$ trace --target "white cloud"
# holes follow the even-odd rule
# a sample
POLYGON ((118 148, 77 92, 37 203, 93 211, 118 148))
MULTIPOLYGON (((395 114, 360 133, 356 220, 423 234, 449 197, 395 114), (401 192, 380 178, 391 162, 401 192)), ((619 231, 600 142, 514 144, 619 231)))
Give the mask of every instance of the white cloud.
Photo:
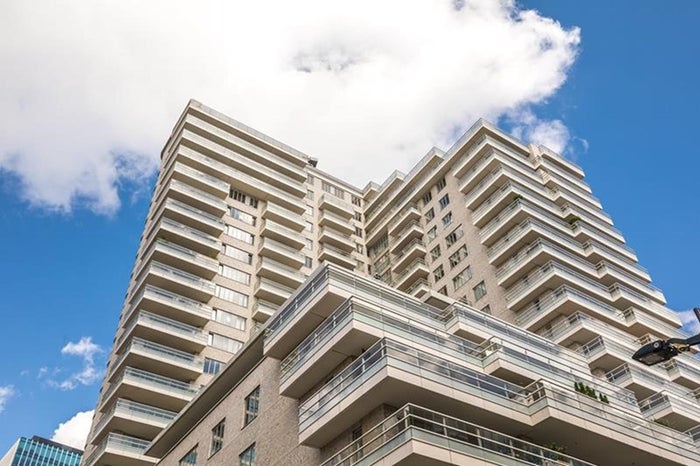
POLYGON ((693 310, 686 310, 684 311, 678 311, 679 316, 683 325, 683 329, 690 334, 693 335, 700 333, 700 323, 696 317, 693 310))
MULTIPOLYGON (((33 1, 5 0, 0 18, 0 109, 0 170, 18 180, 22 196, 34 205, 66 212, 78 205, 109 214, 120 206, 119 188, 130 189, 146 180, 158 165, 158 153, 188 98, 195 98, 320 159, 320 167, 362 186, 370 179, 381 181, 395 168, 407 170, 433 145, 448 146, 457 130, 463 130, 480 117, 495 120, 510 111, 544 101, 562 85, 578 51, 580 33, 518 6, 514 0, 415 0, 360 0, 342 3, 317 0, 255 2, 214 0, 191 2, 169 0, 104 2, 33 1)), ((559 124, 535 133, 563 134, 559 124)))
POLYGON ((17 393, 12 385, 8 385, 6 386, 0 386, 0 414, 4 411, 6 405, 9 399, 17 393))
POLYGON ((94 413, 94 409, 89 411, 79 412, 65 422, 60 424, 54 431, 51 440, 79 449, 83 450, 85 446, 94 413))
MULTIPOLYGON (((515 122, 512 132, 516 137, 530 143, 537 145, 543 145, 557 153, 564 154, 567 147, 572 139, 569 131, 565 124, 560 120, 545 120, 538 118, 529 108, 525 110, 513 113, 508 117, 515 122)), ((588 145, 587 141, 577 138, 577 141, 581 141, 581 145, 587 150, 588 145)))
MULTIPOLYGON (((103 373, 96 369, 94 360, 95 356, 104 352, 100 346, 92 342, 92 337, 83 337, 77 342, 68 342, 61 350, 61 354, 68 355, 78 356, 82 358, 82 370, 73 373, 63 380, 58 381, 53 379, 48 380, 48 384, 53 387, 63 390, 72 390, 81 385, 90 385, 100 380, 103 373)), ((47 371, 45 367, 39 370, 40 377, 44 376, 47 371)), ((59 372, 54 371, 54 375, 59 372)))

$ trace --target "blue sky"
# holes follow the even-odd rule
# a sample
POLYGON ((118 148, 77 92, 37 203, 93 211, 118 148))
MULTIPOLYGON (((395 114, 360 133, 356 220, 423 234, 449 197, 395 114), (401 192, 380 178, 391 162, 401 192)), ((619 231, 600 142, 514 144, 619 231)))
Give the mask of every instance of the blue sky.
MULTIPOLYGON (((232 75, 220 75, 226 86, 210 93, 212 76, 162 79, 151 89, 145 76, 142 81, 94 88, 91 81, 69 87, 77 104, 70 118, 57 114, 21 127, 21 116, 3 114, 0 121, 14 132, 0 131, 0 210, 4 336, 0 341, 0 400, 3 387, 12 387, 0 416, 0 453, 22 435, 50 436, 60 423, 94 407, 99 386, 97 381, 113 336, 143 223, 157 154, 188 97, 194 97, 320 158, 320 167, 341 174, 348 154, 333 154, 325 144, 322 120, 304 127, 305 119, 295 117, 300 104, 282 95, 284 72, 267 79, 263 90, 237 83, 235 69, 232 75), (79 126, 81 109, 92 111, 94 99, 108 103, 79 126), (148 106, 131 115, 121 101, 122 95, 148 106), (268 100, 262 111, 245 100, 251 96, 268 100), (128 125, 111 117, 122 113, 137 121, 128 125), (104 120, 112 124, 83 131, 85 125, 104 120), (118 157, 95 156, 105 147, 118 157), (144 112, 150 120, 137 120, 144 112)), ((698 73, 700 4, 692 1, 665 3, 646 1, 588 2, 528 1, 518 3, 560 23, 563 34, 552 32, 548 39, 561 46, 555 67, 534 58, 520 69, 503 69, 507 86, 520 86, 527 73, 541 73, 543 77, 509 101, 491 105, 476 98, 482 88, 476 80, 466 92, 454 83, 426 75, 401 83, 407 92, 415 87, 421 91, 396 97, 396 102, 410 100, 415 119, 386 115, 387 136, 376 134, 367 142, 356 137, 374 111, 371 101, 385 98, 369 83, 363 82, 366 101, 338 102, 344 115, 317 111, 348 134, 335 130, 334 137, 355 140, 360 152, 370 152, 373 145, 394 147, 397 134, 406 134, 404 151, 376 164, 373 172, 354 177, 360 186, 368 179, 383 181, 392 163, 406 169, 426 152, 431 143, 445 146, 440 131, 424 132, 422 128, 445 126, 443 115, 449 113, 451 127, 467 128, 481 114, 529 134, 536 128, 563 128, 551 143, 562 142, 565 152, 584 168, 591 186, 674 309, 686 310, 700 304, 697 267, 700 256, 696 232, 700 230, 700 211, 696 180, 699 169, 695 110, 699 109, 698 73), (580 45, 571 45, 573 27, 580 27, 580 45), (531 125, 522 116, 530 112, 541 126, 531 125), (444 87, 444 94, 433 96, 428 90, 444 87), (460 105, 444 100, 454 92, 460 105), (573 48, 575 60, 567 55, 573 48)), ((292 61, 312 70, 310 89, 294 74, 293 87, 305 93, 304 105, 314 106, 313 97, 333 95, 336 79, 347 89, 357 83, 343 75, 345 68, 373 60, 372 47, 313 48, 315 37, 304 37, 292 61)), ((32 97, 49 100, 47 76, 54 76, 56 88, 61 89, 62 68, 52 75, 45 68, 25 66, 10 49, 0 49, 0 60, 24 74, 19 84, 0 76, 0 102, 22 101, 16 108, 32 108, 32 97), (37 81, 36 95, 21 84, 37 81)), ((395 20, 413 26, 423 21, 446 21, 443 13, 412 12, 395 20)), ((450 52, 460 44, 443 38, 438 50, 450 52)), ((433 68, 435 77, 455 59, 447 52, 443 68, 433 68)), ((350 34, 333 40, 355 44, 356 37, 350 34)), ((490 47, 517 47, 495 39, 490 47)), ((23 18, 21 2, 9 9, 23 18)), ((465 68, 480 65, 462 56, 465 68)), ((493 25, 494 38, 504 30, 493 25)), ((53 97, 60 105, 64 92, 53 97)), ((402 43, 392 45, 400 54, 402 43)), ((495 82, 492 75, 483 89, 495 82)))

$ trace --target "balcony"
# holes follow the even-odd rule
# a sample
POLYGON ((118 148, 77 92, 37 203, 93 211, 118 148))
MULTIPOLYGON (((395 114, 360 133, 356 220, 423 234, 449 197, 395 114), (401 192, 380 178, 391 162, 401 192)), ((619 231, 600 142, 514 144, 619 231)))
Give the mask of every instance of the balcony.
POLYGON ((166 168, 167 173, 161 178, 165 180, 175 179, 218 198, 224 199, 228 196, 230 187, 228 183, 216 177, 207 174, 179 161, 175 161, 167 170, 166 168))
POLYGON ((624 387, 634 392, 637 398, 641 400, 649 397, 662 391, 668 391, 673 392, 681 397, 694 400, 690 391, 683 388, 672 383, 658 371, 652 368, 637 366, 627 362, 605 373, 605 376, 607 380, 619 386, 624 387))
POLYGON ((209 213, 174 199, 167 198, 152 217, 154 219, 158 219, 167 218, 183 224, 198 231, 218 238, 225 229, 225 223, 220 217, 209 213))
POLYGON ((642 412, 647 418, 656 422, 660 421, 665 422, 677 430, 684 431, 700 425, 700 405, 698 405, 696 400, 692 400, 682 398, 667 392, 661 392, 653 395, 639 402, 640 407, 642 412))
POLYGON ((622 256, 628 260, 633 262, 637 262, 637 257, 633 250, 624 244, 611 238, 611 237, 581 221, 574 221, 571 226, 571 230, 574 237, 579 242, 584 243, 592 241, 602 245, 609 250, 617 254, 622 256))
POLYGON ((298 271, 305 263, 304 255, 298 250, 278 241, 268 238, 262 238, 260 244, 258 252, 260 256, 267 257, 298 271))
POLYGON ((208 345, 208 336, 206 332, 198 327, 185 324, 179 321, 141 310, 134 315, 117 340, 115 346, 118 352, 123 352, 122 344, 126 342, 129 337, 136 337, 158 343, 171 345, 190 353, 198 353, 208 345))
POLYGON ((329 193, 324 193, 319 200, 319 209, 330 211, 345 219, 350 220, 354 215, 354 209, 351 204, 329 193))
MULTIPOLYGON (((460 191, 466 195, 468 195, 477 189, 484 187, 481 182, 493 174, 496 169, 500 167, 509 169, 511 173, 516 173, 526 179, 531 179, 533 183, 539 184, 539 180, 535 176, 533 168, 528 160, 520 160, 510 155, 505 155, 496 149, 491 149, 491 152, 484 156, 471 167, 460 179, 460 191)), ((463 170, 459 167, 455 172, 455 176, 460 176, 463 170)))
POLYGON ((84 466, 97 466, 117 464, 121 466, 150 466, 155 464, 159 459, 147 456, 144 453, 151 441, 112 432, 95 448, 93 453, 83 462, 84 466))
POLYGON ((404 208, 395 218, 394 222, 389 226, 388 231, 389 236, 397 236, 397 231, 402 230, 404 226, 411 222, 420 220, 422 215, 418 208, 416 204, 411 204, 404 208))
POLYGON ((668 325, 675 327, 681 327, 682 323, 677 313, 667 308, 663 305, 651 300, 644 296, 622 285, 616 283, 609 288, 610 293, 613 300, 619 308, 624 308, 633 307, 648 312, 661 320, 668 325))
POLYGON ((318 240, 325 245, 329 245, 348 252, 354 251, 356 247, 355 243, 351 237, 326 227, 320 228, 318 240))
POLYGON ((163 197, 174 199, 198 209, 209 213, 220 218, 228 209, 226 201, 208 193, 200 190, 178 180, 171 180, 163 187, 159 199, 155 202, 161 202, 163 197))
POLYGON ((265 278, 258 278, 254 287, 254 296, 260 299, 268 301, 273 303, 279 305, 286 301, 289 296, 294 292, 294 288, 287 287, 276 282, 265 278))
POLYGON ((262 219, 270 220, 278 224, 288 228, 300 235, 306 225, 301 215, 290 211, 269 201, 268 200, 262 213, 262 219))
POLYGON ((101 438, 105 433, 117 431, 127 432, 138 437, 152 439, 163 429, 177 416, 177 412, 165 410, 133 401, 124 399, 118 399, 106 412, 102 413, 100 420, 94 428, 94 436, 91 438, 93 443, 101 438))
POLYGON ((357 260, 353 258, 351 254, 347 252, 329 245, 324 245, 320 247, 318 261, 325 261, 333 263, 350 270, 354 270, 357 264, 357 260))
POLYGON ((411 287, 417 281, 426 279, 430 273, 428 268, 423 259, 418 258, 410 264, 399 274, 395 277, 394 281, 395 287, 401 291, 405 291, 411 287))
POLYGON ((420 222, 416 220, 405 225, 403 229, 398 232, 393 243, 390 250, 392 254, 395 254, 406 246, 410 241, 422 238, 424 232, 420 222))
POLYGON ((685 387, 691 390, 697 390, 700 386, 700 369, 694 358, 677 357, 667 362, 663 366, 667 372, 669 379, 677 384, 685 387))
POLYGON ((264 300, 258 299, 253 306, 252 311, 252 318, 259 322, 266 322, 277 310, 279 306, 273 303, 264 300))
POLYGON ((601 283, 607 286, 610 286, 616 283, 622 283, 648 298, 662 303, 666 303, 665 297, 661 290, 647 282, 643 282, 635 276, 630 274, 614 265, 608 263, 604 261, 600 261, 595 266, 597 272, 600 278, 601 283))
POLYGON ((623 312, 625 321, 629 327, 628 331, 638 338, 650 333, 657 335, 663 339, 674 338, 680 338, 684 339, 690 336, 678 328, 667 324, 656 318, 646 313, 632 307, 630 307, 623 312))
POLYGON ((156 287, 168 289, 176 293, 201 302, 206 302, 214 296, 215 292, 215 285, 211 282, 200 277, 152 260, 141 272, 132 289, 132 296, 147 283, 156 287))
POLYGON ((510 204, 516 199, 523 198, 529 202, 539 204, 543 209, 548 210, 552 213, 556 212, 554 206, 550 205, 545 198, 544 193, 534 188, 529 188, 513 181, 508 181, 481 203, 477 209, 472 212, 472 221, 474 225, 481 228, 494 218, 494 216, 510 204))
POLYGON ((168 218, 162 218, 154 227, 147 241, 143 244, 150 244, 156 237, 170 242, 179 244, 189 249, 203 254, 210 257, 216 257, 221 250, 223 244, 217 238, 191 227, 168 218))
POLYGON ((411 404, 407 404, 327 460, 320 466, 360 466, 380 464, 405 466, 414 465, 428 465, 469 464, 509 466, 529 465, 590 466, 594 465, 490 429, 411 404))
POLYGON ((651 278, 647 270, 636 262, 621 254, 594 241, 588 241, 582 244, 583 249, 590 262, 595 263, 603 261, 614 264, 640 279, 646 282, 651 282, 651 278))
POLYGON ((426 248, 422 240, 417 238, 408 243, 396 256, 392 262, 392 269, 395 273, 406 268, 410 264, 418 258, 424 258, 426 254, 426 248))
POLYGON ((126 367, 123 371, 119 372, 102 397, 102 406, 106 406, 112 399, 121 398, 134 400, 163 409, 179 412, 197 393, 198 389, 188 383, 131 367, 126 367))
POLYGON ((219 272, 219 264, 216 260, 187 248, 163 239, 156 239, 140 261, 139 268, 151 261, 155 261, 204 278, 211 279, 219 272))
POLYGON ((130 316, 135 310, 140 309, 146 310, 154 313, 189 325, 201 327, 208 323, 212 315, 212 308, 198 301, 190 299, 173 292, 149 285, 146 285, 140 293, 130 301, 131 303, 124 320, 128 320, 130 316))
POLYGON ((539 163, 538 170, 550 176, 548 177, 543 177, 543 182, 548 185, 556 186, 558 183, 563 185, 576 192, 581 192, 581 194, 591 196, 591 188, 577 175, 573 175, 569 172, 554 164, 549 160, 543 158, 538 158, 539 163))
POLYGON ((125 366, 141 369, 169 377, 186 377, 193 380, 202 375, 204 359, 200 356, 136 337, 131 337, 129 343, 110 365, 109 375, 114 376, 119 369, 125 366))
POLYGON ((587 358, 591 366, 608 372, 612 370, 631 359, 631 356, 638 347, 635 347, 622 344, 608 337, 598 335, 588 342, 583 345, 576 348, 576 351, 587 358))
POLYGON ((329 210, 321 210, 319 220, 319 225, 325 228, 327 227, 340 233, 347 236, 353 234, 355 230, 353 224, 344 217, 336 214, 329 210))
POLYGON ((271 220, 265 219, 261 225, 261 236, 265 238, 269 238, 284 244, 297 250, 301 250, 306 244, 305 236, 301 233, 294 231, 271 220))
POLYGON ((589 196, 583 196, 572 191, 564 187, 558 186, 546 188, 550 198, 554 202, 558 205, 563 208, 568 205, 573 205, 585 212, 587 217, 598 223, 603 227, 607 226, 612 227, 613 223, 609 215, 603 211, 599 205, 589 196))
POLYGON ((305 281, 306 276, 300 272, 299 272, 297 268, 289 267, 281 263, 266 257, 261 257, 259 263, 256 273, 259 277, 263 277, 292 289, 295 289, 305 281))

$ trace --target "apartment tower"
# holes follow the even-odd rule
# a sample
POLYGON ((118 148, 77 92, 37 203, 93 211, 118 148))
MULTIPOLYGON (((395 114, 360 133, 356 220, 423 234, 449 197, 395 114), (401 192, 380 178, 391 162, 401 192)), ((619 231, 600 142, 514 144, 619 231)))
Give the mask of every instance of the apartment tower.
MULTIPOLYGON (((700 361, 686 354, 664 365, 648 368, 629 359, 632 352, 650 339, 682 336, 680 321, 650 277, 585 182, 581 168, 544 147, 526 146, 483 120, 478 122, 446 152, 433 147, 409 173, 394 172, 382 185, 371 183, 361 190, 318 169, 316 160, 197 102, 191 100, 164 147, 161 165, 88 440, 83 465, 150 465, 165 457, 164 464, 231 464, 188 448, 188 436, 211 420, 207 417, 254 377, 265 375, 263 391, 242 393, 256 408, 270 395, 289 409, 277 412, 277 424, 258 434, 299 445, 297 464, 513 464, 540 464, 558 454, 562 464, 696 464, 699 458, 694 442, 700 422, 697 390, 700 386, 700 361), (376 393, 325 417, 323 423, 309 427, 308 405, 343 389, 338 382, 367 369, 369 356, 386 357, 392 353, 436 352, 421 359, 483 383, 470 386, 472 399, 424 389, 413 392, 410 386, 376 393), (465 426, 452 441, 467 442, 466 429, 479 429, 481 440, 501 435, 512 451, 531 452, 532 462, 515 455, 486 459, 481 463, 436 458, 445 450, 402 460, 366 456, 364 447, 399 416, 403 426, 465 426), (566 428, 553 428, 531 404, 568 398, 568 416, 579 416, 582 423, 611 412, 610 442, 603 443, 618 454, 614 463, 599 452, 588 453, 598 438, 578 428, 569 434, 586 437, 570 448, 582 461, 568 456, 556 446, 566 442, 566 428), (346 316, 377 331, 359 330, 334 343, 323 340, 346 316), (518 421, 518 407, 502 403, 491 409, 483 398, 498 396, 504 399, 528 398, 529 420, 518 421), (413 338, 394 332, 397 318, 413 338)), ((240 452, 240 464, 271 464, 284 454, 271 448, 240 452)), ((219 452, 226 440, 223 424, 212 430, 219 452)))

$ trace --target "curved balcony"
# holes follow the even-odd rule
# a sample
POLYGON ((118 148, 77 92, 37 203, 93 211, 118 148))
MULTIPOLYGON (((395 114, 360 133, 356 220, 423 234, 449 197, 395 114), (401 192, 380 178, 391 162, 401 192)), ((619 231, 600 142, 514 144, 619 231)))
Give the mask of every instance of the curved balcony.
POLYGON ((137 337, 132 337, 128 344, 110 365, 109 376, 114 376, 121 367, 128 366, 159 374, 168 377, 186 377, 193 380, 202 374, 204 361, 203 357, 164 345, 156 343, 137 337))
POLYGON ((214 296, 215 292, 215 285, 210 281, 202 278, 198 276, 164 264, 152 260, 140 273, 131 289, 132 298, 146 283, 153 286, 170 290, 176 293, 197 301, 206 302, 214 296))
POLYGON ((140 308, 168 318, 190 325, 200 327, 208 323, 212 315, 212 308, 199 301, 191 299, 173 292, 150 285, 146 285, 135 297, 131 299, 131 305, 125 316, 124 320, 128 320, 133 312, 140 308))
POLYGON ((192 353, 199 353, 208 343, 208 334, 201 328, 145 311, 139 310, 134 316, 129 318, 129 322, 115 343, 115 347, 118 352, 122 352, 122 346, 129 337, 135 337, 159 343, 174 346, 181 350, 192 353))
POLYGON ((144 453, 149 445, 150 441, 122 434, 111 432, 95 449, 95 450, 84 462, 85 466, 104 466, 116 464, 123 466, 149 466, 155 464, 159 459, 147 456, 144 453))
POLYGON ((186 225, 165 217, 160 220, 153 228, 147 241, 142 244, 146 245, 150 245, 155 238, 160 238, 173 243, 176 243, 191 250, 201 253, 210 257, 216 257, 222 248, 222 243, 218 238, 186 225))
POLYGON ((178 413, 173 411, 165 410, 130 400, 120 398, 113 403, 107 411, 101 414, 101 418, 93 430, 94 434, 92 438, 93 443, 98 440, 106 433, 112 431, 116 431, 127 432, 138 437, 152 439, 173 420, 178 413))

